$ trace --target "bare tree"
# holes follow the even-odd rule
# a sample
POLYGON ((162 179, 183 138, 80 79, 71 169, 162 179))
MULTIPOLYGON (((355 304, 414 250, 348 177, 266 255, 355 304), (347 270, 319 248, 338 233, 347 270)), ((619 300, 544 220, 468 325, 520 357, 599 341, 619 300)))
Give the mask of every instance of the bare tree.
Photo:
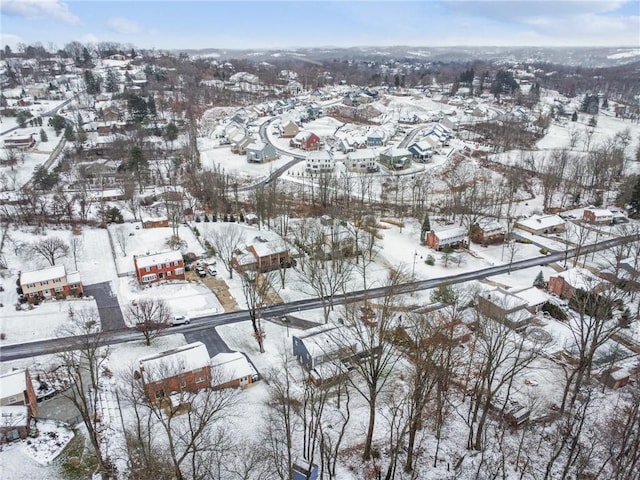
POLYGON ((77 261, 79 256, 83 249, 83 243, 84 245, 83 239, 79 234, 77 235, 74 233, 70 240, 69 244, 71 252, 73 257, 75 269, 78 270, 78 265, 77 261))
POLYGON ((373 309, 366 303, 362 305, 350 304, 345 307, 345 327, 336 329, 331 331, 331 337, 341 351, 354 361, 354 368, 349 378, 350 385, 358 392, 367 403, 369 411, 368 424, 363 454, 363 459, 367 460, 371 457, 378 396, 385 388, 389 379, 389 374, 400 357, 397 348, 390 342, 390 332, 394 327, 395 287, 399 282, 399 275, 396 271, 387 281, 387 292, 378 308, 373 309))
POLYGON ((261 324, 262 321, 261 316, 262 309, 267 301, 272 281, 272 272, 262 274, 252 271, 245 271, 240 273, 240 277, 242 285, 242 290, 246 301, 253 330, 254 337, 258 344, 260 353, 264 353, 264 330, 261 324))
POLYGON ((65 398, 69 400, 78 412, 85 426, 98 463, 97 468, 103 475, 109 473, 111 469, 109 460, 105 456, 101 448, 100 433, 100 421, 98 407, 98 392, 101 388, 100 382, 108 355, 109 349, 102 346, 104 340, 100 324, 100 320, 97 310, 93 309, 74 310, 70 309, 69 314, 70 318, 68 325, 59 332, 59 337, 75 337, 77 350, 63 352, 58 355, 63 368, 70 378, 76 379, 64 393, 65 398))
POLYGON ((136 329, 142 333, 145 339, 147 346, 151 345, 151 340, 159 336, 165 328, 169 325, 171 318, 171 311, 165 302, 161 299, 142 298, 129 306, 127 314, 131 322, 134 323, 136 329))
POLYGON ((58 237, 49 237, 34 243, 30 245, 29 249, 34 254, 40 255, 48 261, 51 266, 55 265, 56 260, 65 257, 69 252, 69 248, 65 242, 58 237))
POLYGON ((217 255, 221 260, 229 274, 229 279, 233 278, 233 265, 232 261, 238 250, 243 243, 244 237, 242 230, 236 225, 229 225, 222 228, 214 230, 209 236, 209 240, 213 247, 217 255))
POLYGON ((117 243, 123 256, 126 257, 128 251, 126 251, 129 239, 129 236, 124 226, 120 226, 116 228, 115 236, 117 243))

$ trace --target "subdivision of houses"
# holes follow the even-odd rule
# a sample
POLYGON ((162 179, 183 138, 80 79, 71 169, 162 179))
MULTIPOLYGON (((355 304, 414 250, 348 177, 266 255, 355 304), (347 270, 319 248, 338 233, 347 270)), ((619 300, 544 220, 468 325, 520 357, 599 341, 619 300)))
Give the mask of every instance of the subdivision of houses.
POLYGON ((527 219, 519 220, 515 223, 515 227, 535 235, 558 233, 564 232, 566 228, 565 221, 557 215, 533 215, 527 219))
POLYGON ((477 298, 477 310, 482 314, 513 329, 519 330, 527 326, 533 320, 534 316, 528 308, 528 302, 518 296, 498 287, 494 289, 481 292, 477 298))
POLYGON ((195 342, 174 349, 162 352, 139 359, 139 370, 140 378, 143 383, 145 392, 151 402, 156 402, 167 398, 174 392, 195 392, 199 390, 212 387, 212 377, 209 353, 205 345, 201 342, 195 342))
POLYGON ((269 162, 276 159, 278 156, 276 151, 273 145, 259 141, 255 141, 246 147, 246 151, 247 161, 251 163, 262 163, 269 162))
POLYGON ((157 253, 144 255, 134 255, 134 268, 137 279, 140 284, 145 284, 167 280, 185 280, 184 260, 180 251, 172 250, 157 253))
POLYGON ((83 287, 79 272, 75 271, 71 272, 67 272, 65 266, 59 265, 38 270, 25 272, 20 272, 19 281, 24 297, 31 303, 36 302, 40 300, 62 295, 67 296, 71 295, 81 297, 83 293, 83 287))
POLYGON ((440 250, 446 245, 453 247, 464 246, 468 232, 466 228, 462 226, 450 228, 445 229, 432 230, 427 233, 426 241, 426 245, 436 250, 440 250))
POLYGON ((212 387, 215 389, 246 387, 259 380, 259 375, 253 366, 241 352, 233 352, 229 353, 220 353, 212 357, 210 362, 212 371, 212 387))

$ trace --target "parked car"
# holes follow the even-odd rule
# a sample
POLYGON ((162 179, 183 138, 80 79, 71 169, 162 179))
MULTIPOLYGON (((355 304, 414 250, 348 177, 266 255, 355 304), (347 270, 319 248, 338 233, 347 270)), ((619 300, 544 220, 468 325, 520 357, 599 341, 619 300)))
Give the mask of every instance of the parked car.
POLYGON ((190 323, 190 319, 188 316, 184 315, 179 315, 172 318, 169 323, 170 326, 181 325, 188 324, 190 323))
POLYGON ((206 277, 206 271, 201 267, 196 267, 195 271, 198 276, 202 278, 206 277))
POLYGON ((215 276, 217 275, 217 271, 215 265, 209 265, 207 268, 207 274, 208 272, 211 276, 215 276))

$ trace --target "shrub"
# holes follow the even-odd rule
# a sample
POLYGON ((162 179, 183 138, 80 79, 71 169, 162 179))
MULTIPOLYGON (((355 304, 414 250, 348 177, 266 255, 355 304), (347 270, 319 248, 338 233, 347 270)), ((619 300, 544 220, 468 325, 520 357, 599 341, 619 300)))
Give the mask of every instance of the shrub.
POLYGON ((428 265, 433 266, 435 263, 435 259, 432 255, 428 255, 426 258, 425 263, 428 265))
POLYGON ((548 255, 549 253, 549 252, 548 248, 544 247, 542 247, 539 251, 540 253, 544 255, 548 255))

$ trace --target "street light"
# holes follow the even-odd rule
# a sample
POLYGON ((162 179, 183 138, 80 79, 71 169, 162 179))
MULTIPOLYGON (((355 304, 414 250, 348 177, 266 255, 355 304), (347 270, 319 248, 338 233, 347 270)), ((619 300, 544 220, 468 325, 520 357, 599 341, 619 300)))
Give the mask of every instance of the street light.
POLYGON ((415 280, 415 269, 417 254, 417 250, 414 250, 413 262, 412 275, 412 280, 415 280))

